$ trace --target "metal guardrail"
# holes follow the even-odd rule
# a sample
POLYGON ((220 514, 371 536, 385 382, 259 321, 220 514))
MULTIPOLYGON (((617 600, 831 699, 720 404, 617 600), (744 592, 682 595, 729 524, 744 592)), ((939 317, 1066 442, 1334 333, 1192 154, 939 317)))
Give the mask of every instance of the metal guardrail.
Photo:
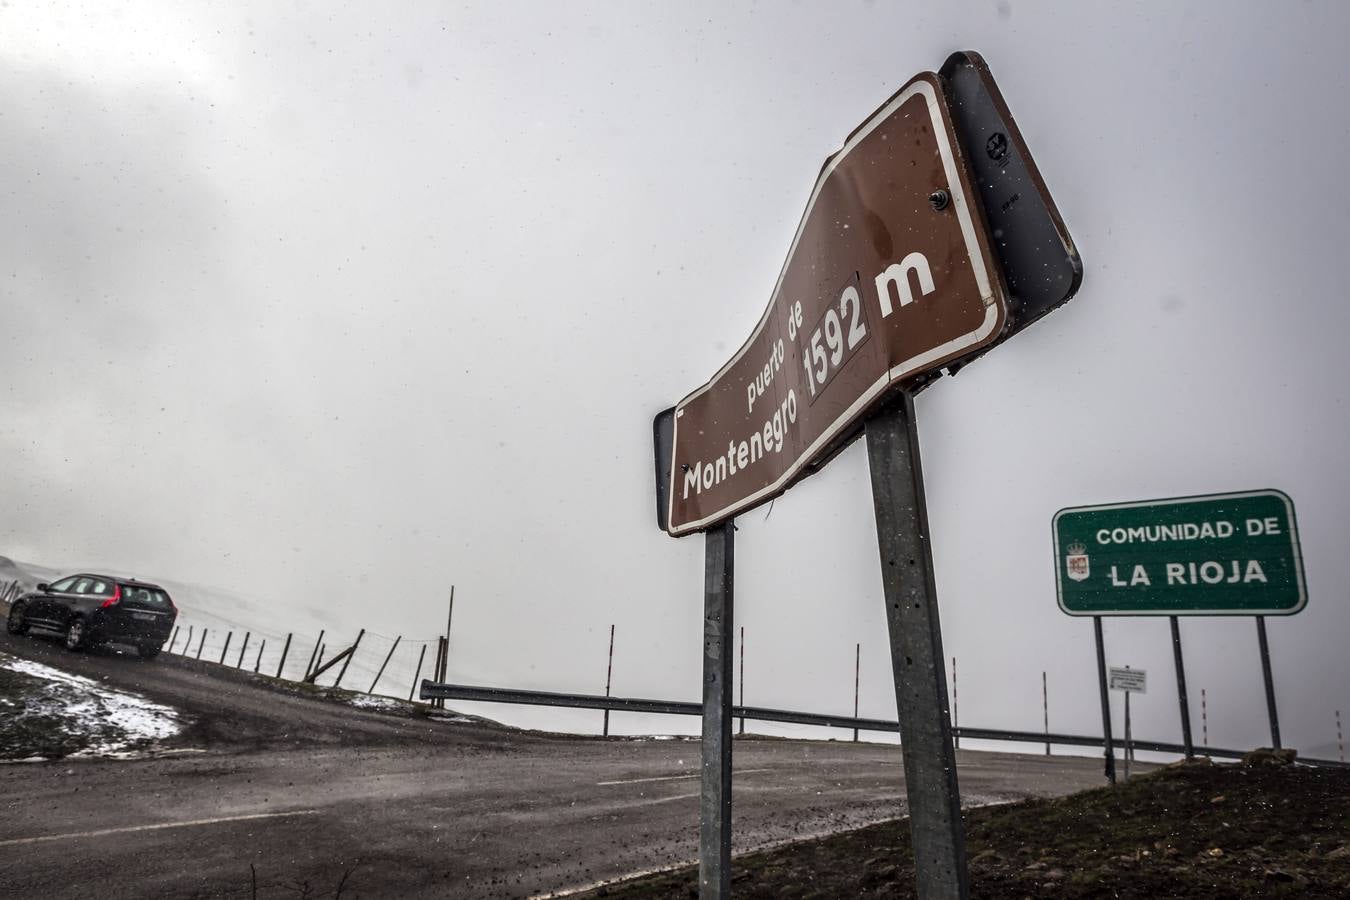
MULTIPOLYGON (((702 703, 693 702, 615 697, 438 683, 423 678, 418 697, 423 700, 440 699, 604 710, 637 713, 702 716, 702 703)), ((894 733, 898 732, 898 722, 894 721, 746 706, 733 706, 731 717, 760 721, 894 733)), ((1101 747, 1104 740, 1099 736, 977 728, 962 726, 953 728, 953 736, 969 739, 1095 747, 1101 747)), ((1131 740, 1133 749, 1184 755, 1184 745, 1170 742, 1131 740)), ((1194 748, 1199 755, 1239 760, 1246 751, 1212 747, 1194 748)), ((1350 763, 1299 757, 1300 762, 1319 766, 1350 767, 1350 763)))

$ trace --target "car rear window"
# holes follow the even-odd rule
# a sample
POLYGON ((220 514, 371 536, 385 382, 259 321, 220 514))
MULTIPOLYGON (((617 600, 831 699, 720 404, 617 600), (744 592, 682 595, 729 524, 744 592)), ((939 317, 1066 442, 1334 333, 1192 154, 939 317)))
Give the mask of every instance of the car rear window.
POLYGON ((171 605, 167 594, 160 590, 148 588, 142 586, 121 584, 123 602, 140 605, 167 608, 171 605))

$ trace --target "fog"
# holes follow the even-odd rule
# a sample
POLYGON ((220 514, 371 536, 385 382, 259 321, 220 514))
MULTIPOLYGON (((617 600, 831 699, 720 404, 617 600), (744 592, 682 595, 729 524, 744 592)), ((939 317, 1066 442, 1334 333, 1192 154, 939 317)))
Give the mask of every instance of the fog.
MULTIPOLYGON (((1077 299, 917 399, 945 645, 957 662, 961 723, 1035 730, 1041 723, 1041 672, 1048 672, 1051 729, 1089 733, 1100 727, 1090 624, 1056 608, 1050 518, 1062 506, 1262 488, 1283 489, 1296 503, 1309 596, 1305 612, 1268 623, 1285 744, 1327 755, 1350 676, 1346 553, 1347 356, 1339 346, 1350 329, 1339 253, 1350 238, 1342 149, 1350 132, 1342 45, 1350 14, 1339 4, 1166 6, 999 4, 808 6, 474 4, 468 7, 140 3, 128 8, 92 4, 0 8, 0 404, 0 554, 60 570, 97 566, 186 586, 186 608, 260 630, 436 636, 456 585, 451 680, 547 690, 602 691, 610 624, 615 624, 614 693, 688 700, 699 696, 703 539, 670 539, 655 526, 650 419, 713 375, 760 318, 822 160, 895 89, 963 47, 986 56, 1082 253, 1086 273, 1077 299)), ((819 475, 737 521, 736 618, 745 631, 747 704, 842 713, 851 710, 855 644, 861 644, 861 715, 895 716, 865 450, 856 443, 819 475)), ((1268 742, 1253 621, 1205 618, 1182 622, 1191 692, 1207 688, 1210 741, 1243 748, 1268 742)), ((1167 622, 1108 620, 1108 663, 1149 669, 1150 693, 1135 702, 1137 736, 1179 739, 1167 622)), ((490 709, 520 724, 594 730, 600 714, 490 709)), ((620 730, 695 730, 696 724, 615 717, 620 730)))

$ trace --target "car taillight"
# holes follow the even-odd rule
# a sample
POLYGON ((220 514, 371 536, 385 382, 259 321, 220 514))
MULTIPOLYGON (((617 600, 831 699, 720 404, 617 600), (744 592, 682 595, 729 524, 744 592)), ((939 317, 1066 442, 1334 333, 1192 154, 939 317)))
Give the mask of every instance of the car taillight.
POLYGON ((115 593, 101 604, 100 608, 105 609, 114 606, 120 601, 122 593, 120 585, 115 585, 115 593))

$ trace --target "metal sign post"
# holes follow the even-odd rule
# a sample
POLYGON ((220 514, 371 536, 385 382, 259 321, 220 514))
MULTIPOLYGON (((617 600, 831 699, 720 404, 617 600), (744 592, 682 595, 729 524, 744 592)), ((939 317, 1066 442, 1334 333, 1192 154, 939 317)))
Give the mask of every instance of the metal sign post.
POLYGON ((1100 616, 1094 616, 1093 620, 1103 727, 1103 741, 1105 760, 1105 776, 1112 785, 1116 783, 1114 752, 1112 740, 1112 728, 1104 648, 1103 628, 1100 616))
POLYGON ((702 743, 702 775, 699 860, 700 896, 706 900, 719 900, 730 896, 732 740, 732 655, 729 641, 734 619, 734 523, 728 520, 706 533, 702 743))
POLYGON ((969 897, 969 889, 955 756, 952 735, 926 507, 912 395, 905 393, 897 401, 865 423, 884 595, 889 631, 918 894, 927 900, 969 897))
POLYGON ((1175 668, 1185 756, 1188 760, 1194 756, 1192 733, 1181 641, 1178 617, 1172 615, 1169 619, 1173 643, 1175 668))
POLYGON ((1273 748, 1282 749, 1278 718, 1270 660, 1270 656, 1266 630, 1264 616, 1257 615, 1256 620, 1260 655, 1273 748))

